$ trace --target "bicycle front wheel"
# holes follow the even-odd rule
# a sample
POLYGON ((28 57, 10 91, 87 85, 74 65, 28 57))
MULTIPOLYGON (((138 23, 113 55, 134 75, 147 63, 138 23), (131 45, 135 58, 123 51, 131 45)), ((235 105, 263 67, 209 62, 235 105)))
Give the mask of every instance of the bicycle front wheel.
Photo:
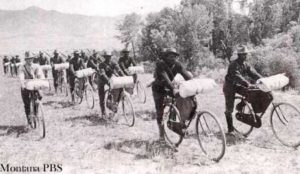
POLYGON ((92 87, 89 85, 87 85, 84 93, 85 94, 85 98, 87 103, 87 107, 90 109, 93 109, 94 107, 95 102, 94 99, 94 93, 92 87))
POLYGON ((215 115, 208 111, 203 111, 198 114, 196 122, 196 129, 197 137, 200 147, 203 152, 208 158, 217 162, 223 157, 225 153, 226 143, 225 135, 221 125, 215 115))
POLYGON ((81 104, 83 99, 83 92, 80 85, 78 81, 75 81, 74 89, 72 93, 72 95, 74 98, 74 102, 77 104, 81 104))
POLYGON ((132 102, 130 96, 130 94, 125 91, 124 90, 123 95, 121 99, 120 105, 122 108, 122 112, 123 110, 122 116, 124 117, 125 125, 130 126, 128 127, 132 127, 134 125, 135 121, 135 113, 132 102))
POLYGON ((270 121, 272 130, 275 136, 283 145, 291 147, 298 147, 300 144, 300 131, 299 127, 300 123, 300 113, 299 109, 295 106, 289 103, 279 103, 277 104, 276 104, 271 112, 270 121))
POLYGON ((41 139, 45 138, 46 134, 46 130, 44 118, 43 108, 42 104, 38 103, 36 103, 35 110, 35 114, 33 116, 32 121, 34 125, 34 127, 32 127, 39 139, 41 139))

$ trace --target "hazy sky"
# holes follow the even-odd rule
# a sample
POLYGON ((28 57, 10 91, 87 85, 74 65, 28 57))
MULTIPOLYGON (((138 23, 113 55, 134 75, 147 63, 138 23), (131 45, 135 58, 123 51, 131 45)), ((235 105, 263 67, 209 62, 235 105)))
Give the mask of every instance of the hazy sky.
POLYGON ((30 6, 37 6, 47 10, 56 10, 61 12, 70 13, 75 13, 89 15, 109 16, 113 16, 135 12, 141 14, 145 14, 151 12, 155 12, 160 10, 165 7, 173 7, 179 4, 181 0, 0 0, 0 9, 15 10, 19 10, 24 9, 30 6))

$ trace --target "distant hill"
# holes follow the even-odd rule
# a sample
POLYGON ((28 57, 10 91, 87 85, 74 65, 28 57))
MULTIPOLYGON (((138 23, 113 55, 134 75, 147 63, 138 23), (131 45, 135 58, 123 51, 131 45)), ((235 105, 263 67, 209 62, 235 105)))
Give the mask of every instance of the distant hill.
POLYGON ((121 17, 111 17, 89 16, 74 14, 67 14, 56 11, 48 11, 34 6, 23 10, 10 11, 6 10, 0 10, 0 53, 21 53, 26 50, 30 50, 34 51, 52 49, 64 50, 86 48, 104 49, 121 48, 122 46, 118 40, 113 37, 117 34, 115 27, 117 22, 121 20, 121 17))

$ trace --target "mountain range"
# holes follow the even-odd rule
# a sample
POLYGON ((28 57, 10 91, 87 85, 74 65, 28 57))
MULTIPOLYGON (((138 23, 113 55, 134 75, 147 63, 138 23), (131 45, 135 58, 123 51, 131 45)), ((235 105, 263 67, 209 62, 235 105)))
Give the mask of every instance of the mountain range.
POLYGON ((8 54, 23 53, 26 51, 51 50, 55 49, 62 50, 68 50, 90 48, 100 50, 105 49, 109 50, 122 48, 121 43, 114 37, 119 33, 116 29, 116 24, 122 20, 122 16, 112 17, 89 16, 74 14, 68 14, 52 10, 46 10, 34 6, 21 10, 0 10, 0 54, 8 54))

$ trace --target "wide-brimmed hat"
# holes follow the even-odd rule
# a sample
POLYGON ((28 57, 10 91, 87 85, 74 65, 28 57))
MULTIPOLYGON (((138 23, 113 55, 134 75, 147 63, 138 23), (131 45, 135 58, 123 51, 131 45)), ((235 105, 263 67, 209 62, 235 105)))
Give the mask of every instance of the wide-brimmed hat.
POLYGON ((74 50, 73 54, 75 55, 79 55, 79 54, 78 50, 74 50))
POLYGON ((25 60, 28 59, 33 59, 35 57, 28 51, 26 52, 25 53, 25 60))
POLYGON ((108 52, 105 52, 101 55, 104 57, 112 57, 112 55, 107 53, 108 52))
POLYGON ((179 54, 175 48, 165 48, 164 50, 163 48, 163 53, 166 55, 173 54, 177 56, 179 55, 179 54))
POLYGON ((250 53, 250 52, 246 46, 244 45, 240 45, 237 47, 236 54, 245 54, 250 53))
POLYGON ((129 50, 125 48, 126 49, 124 49, 120 52, 125 53, 129 53, 130 51, 129 50))

